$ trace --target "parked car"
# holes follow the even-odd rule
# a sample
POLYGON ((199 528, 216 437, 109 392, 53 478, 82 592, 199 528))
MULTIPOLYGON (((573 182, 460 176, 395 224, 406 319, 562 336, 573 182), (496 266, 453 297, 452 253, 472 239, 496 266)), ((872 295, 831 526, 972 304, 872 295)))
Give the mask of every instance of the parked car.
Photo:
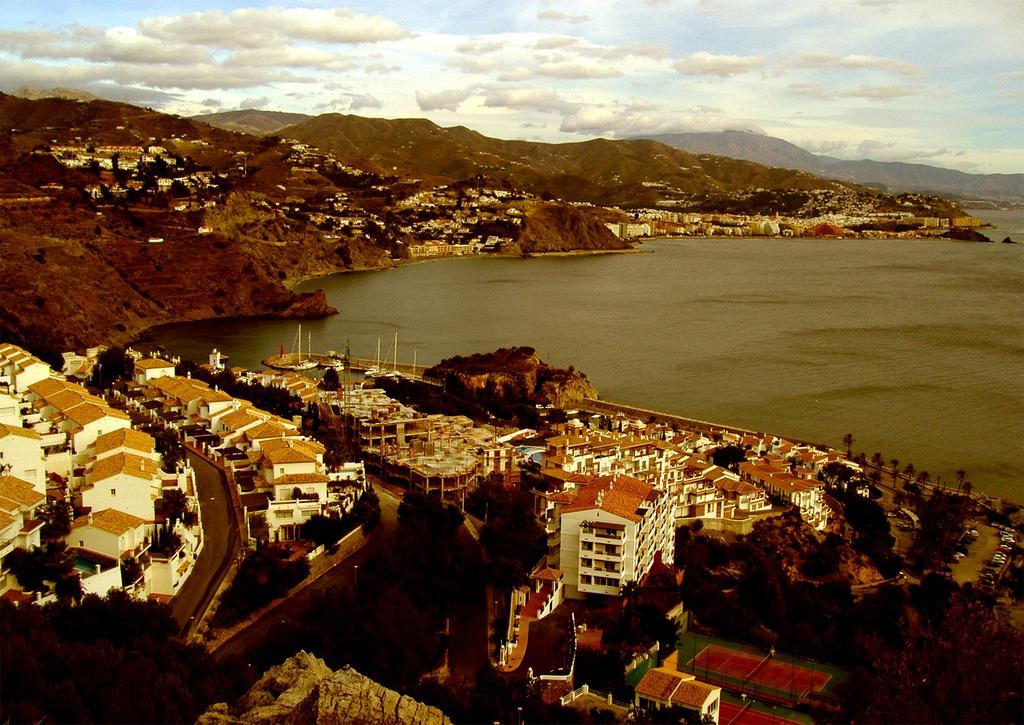
POLYGON ((1013 547, 1008 544, 1004 544, 999 545, 998 550, 1004 552, 1009 552, 1011 551, 1013 547))
POLYGON ((959 561, 965 557, 965 554, 962 553, 958 551, 953 554, 953 558, 955 561, 959 561))
POLYGON ((978 538, 979 534, 977 530, 972 528, 967 532, 969 536, 973 538, 978 538))

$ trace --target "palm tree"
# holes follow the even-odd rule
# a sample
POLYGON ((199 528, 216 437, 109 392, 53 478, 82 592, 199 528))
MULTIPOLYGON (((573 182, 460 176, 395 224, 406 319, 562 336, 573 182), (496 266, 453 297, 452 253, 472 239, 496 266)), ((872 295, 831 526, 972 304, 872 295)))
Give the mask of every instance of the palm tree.
POLYGON ((957 494, 959 495, 961 489, 966 479, 966 471, 963 469, 958 469, 955 473, 956 478, 958 483, 957 494))
POLYGON ((843 445, 845 445, 847 453, 847 457, 850 458, 851 456, 851 450, 852 444, 855 440, 854 436, 850 433, 848 433, 843 436, 842 441, 843 445))
POLYGON ((915 474, 916 470, 915 466, 911 463, 907 463, 903 470, 903 474, 907 480, 912 480, 915 474))
POLYGON ((870 461, 875 468, 880 470, 884 460, 883 455, 879 452, 875 452, 871 457, 870 461))
POLYGON ((895 486, 899 472, 899 463, 898 459, 894 458, 890 460, 890 462, 892 469, 892 475, 893 485, 895 486))
POLYGON ((970 498, 973 490, 973 484, 970 480, 965 480, 963 484, 963 492, 964 496, 970 498))

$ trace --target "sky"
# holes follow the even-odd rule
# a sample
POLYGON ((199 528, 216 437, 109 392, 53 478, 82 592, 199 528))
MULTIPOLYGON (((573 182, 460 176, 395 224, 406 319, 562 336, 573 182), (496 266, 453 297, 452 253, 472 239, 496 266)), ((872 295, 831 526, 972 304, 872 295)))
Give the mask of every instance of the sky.
POLYGON ((443 126, 463 125, 491 136, 558 142, 682 132, 739 129, 777 136, 814 152, 845 158, 925 163, 977 173, 1024 173, 1024 0, 528 0, 510 4, 491 0, 414 0, 327 2, 304 0, 266 5, 245 0, 48 0, 31 4, 5 0, 0 20, 0 89, 70 87, 184 116, 246 107, 314 114, 333 112, 392 118, 425 117, 443 126))

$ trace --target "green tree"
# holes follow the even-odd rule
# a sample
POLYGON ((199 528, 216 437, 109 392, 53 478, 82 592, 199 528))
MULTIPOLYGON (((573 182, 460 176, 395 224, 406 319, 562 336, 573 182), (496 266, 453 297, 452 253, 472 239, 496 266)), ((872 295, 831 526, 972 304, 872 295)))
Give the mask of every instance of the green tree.
POLYGON ((1024 679, 1024 635, 1020 629, 1001 622, 988 607, 958 595, 941 623, 931 624, 912 637, 904 648, 879 648, 871 673, 863 676, 850 689, 850 715, 854 722, 985 722, 990 723, 1019 722, 1024 708, 1021 683, 1024 679))
POLYGON ((164 470, 173 472, 177 466, 185 457, 185 451, 180 438, 176 432, 169 428, 164 428, 158 432, 155 437, 156 449, 163 457, 163 464, 164 470))
POLYGON ((49 498, 41 511, 41 518, 45 521, 40 535, 44 541, 61 540, 70 533, 73 520, 73 509, 70 503, 63 499, 57 499, 49 498))
POLYGON ((846 447, 847 457, 850 458, 852 454, 852 444, 856 441, 852 433, 846 433, 842 439, 842 444, 846 447))
POLYGON ((93 373, 92 384, 104 390, 110 387, 115 381, 128 379, 132 376, 134 368, 134 361, 126 355, 123 348, 115 346, 107 349, 100 353, 93 373))
POLYGON ((172 527, 188 513, 188 500, 186 494, 179 489, 173 488, 164 491, 161 501, 161 509, 172 527))

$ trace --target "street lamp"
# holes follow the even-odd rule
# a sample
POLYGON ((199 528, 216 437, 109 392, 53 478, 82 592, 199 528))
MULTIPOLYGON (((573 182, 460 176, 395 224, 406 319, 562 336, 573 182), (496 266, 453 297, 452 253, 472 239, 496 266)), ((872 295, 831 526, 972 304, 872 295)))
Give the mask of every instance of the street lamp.
POLYGON ((358 582, 358 571, 359 567, 358 565, 354 565, 354 588, 357 588, 358 582))

